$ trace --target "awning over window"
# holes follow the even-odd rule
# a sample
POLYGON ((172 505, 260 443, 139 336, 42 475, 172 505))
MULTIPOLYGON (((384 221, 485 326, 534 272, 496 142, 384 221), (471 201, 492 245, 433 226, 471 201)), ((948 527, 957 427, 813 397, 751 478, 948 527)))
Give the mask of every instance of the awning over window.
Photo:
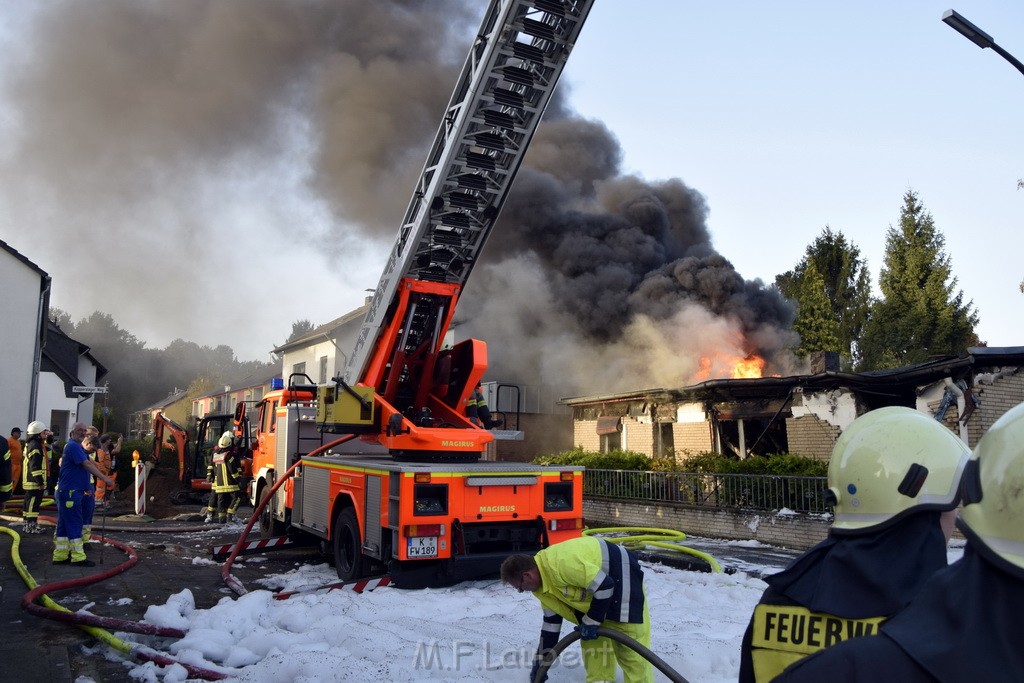
POLYGON ((599 435, 603 435, 612 434, 621 431, 621 418, 613 416, 604 416, 597 419, 596 433, 599 435))

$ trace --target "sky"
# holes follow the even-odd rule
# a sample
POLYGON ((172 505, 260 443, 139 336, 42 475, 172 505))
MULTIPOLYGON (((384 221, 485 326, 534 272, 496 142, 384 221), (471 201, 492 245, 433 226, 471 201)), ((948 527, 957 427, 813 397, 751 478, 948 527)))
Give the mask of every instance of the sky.
MULTIPOLYGON (((541 610, 533 595, 517 592, 495 580, 463 582, 452 587, 411 591, 388 587, 358 594, 348 590, 314 591, 338 580, 331 566, 301 564, 292 571, 266 577, 241 597, 230 595, 211 608, 199 609, 189 588, 146 608, 144 622, 188 631, 182 639, 166 644, 160 652, 176 660, 229 674, 229 680, 247 683, 275 683, 279 681, 448 681, 471 682, 527 680, 530 659, 539 639, 541 610), (284 600, 274 600, 271 591, 309 591, 284 600)), ((735 681, 738 675, 740 644, 751 613, 767 584, 759 578, 784 568, 787 555, 755 541, 720 541, 690 538, 687 543, 714 555, 723 565, 740 571, 714 574, 682 570, 642 561, 652 628, 651 650, 689 681, 703 683, 735 681)), ((184 668, 176 665, 162 668, 150 663, 135 665, 125 662, 133 681, 176 683, 188 679, 184 668)), ((581 680, 578 645, 571 645, 562 655, 563 665, 550 669, 549 682, 556 683, 581 680)), ((963 541, 954 541, 947 552, 950 563, 962 557, 963 541)), ((197 555, 193 564, 209 564, 211 573, 219 571, 219 564, 197 555)), ((260 564, 260 556, 246 558, 246 563, 260 564)), ((119 634, 131 643, 139 636, 119 634)))
MULTIPOLYGON (((513 348, 491 352, 499 368, 536 367, 540 377, 576 365, 566 387, 583 391, 663 386, 688 382, 711 347, 767 356, 784 373, 789 310, 764 287, 792 267, 826 224, 859 247, 877 284, 887 228, 897 223, 904 192, 915 191, 943 234, 959 287, 979 310, 979 337, 993 347, 1020 345, 1022 214, 1024 76, 991 50, 981 50, 939 20, 948 5, 922 0, 913 3, 705 2, 597 0, 566 68, 555 113, 549 112, 486 253, 492 264, 477 268, 460 310, 470 333, 513 348), (559 196, 561 212, 601 210, 655 242, 656 257, 616 254, 620 233, 565 224, 530 226, 529 214, 544 196, 559 196), (671 228, 660 233, 626 210, 641 195, 654 195, 671 228), (671 371, 657 376, 622 359, 639 350, 671 371), (686 278, 707 283, 713 270, 716 295, 687 289, 686 278), (552 230, 587 237, 548 244, 552 230), (541 193, 550 179, 557 179, 557 193, 541 193), (586 277, 572 279, 586 255, 586 277), (613 273, 598 265, 629 261, 613 273), (641 386, 615 385, 625 375, 641 386)), ((36 2, 0 4, 0 238, 53 276, 52 304, 78 319, 98 309, 156 349, 178 338, 210 346, 229 344, 241 360, 266 359, 300 318, 320 325, 357 307, 375 286, 483 3, 442 0, 421 16, 401 3, 315 0, 273 3, 109 0, 36 2)), ((954 7, 1012 53, 1024 58, 1024 4, 978 0, 954 7)))

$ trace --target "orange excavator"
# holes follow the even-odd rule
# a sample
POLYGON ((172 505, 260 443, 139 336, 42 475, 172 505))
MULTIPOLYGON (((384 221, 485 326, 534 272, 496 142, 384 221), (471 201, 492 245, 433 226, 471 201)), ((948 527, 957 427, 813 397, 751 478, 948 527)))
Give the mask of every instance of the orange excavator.
POLYGON ((172 493, 171 502, 175 504, 197 503, 206 504, 211 490, 211 484, 207 479, 207 468, 211 460, 213 448, 220 436, 226 431, 232 431, 243 454, 243 476, 247 485, 251 470, 251 436, 245 403, 240 403, 233 414, 211 414, 197 420, 192 439, 187 429, 160 412, 155 416, 153 426, 153 451, 151 457, 154 464, 158 464, 161 452, 167 442, 171 442, 178 459, 178 479, 182 485, 181 489, 172 493))

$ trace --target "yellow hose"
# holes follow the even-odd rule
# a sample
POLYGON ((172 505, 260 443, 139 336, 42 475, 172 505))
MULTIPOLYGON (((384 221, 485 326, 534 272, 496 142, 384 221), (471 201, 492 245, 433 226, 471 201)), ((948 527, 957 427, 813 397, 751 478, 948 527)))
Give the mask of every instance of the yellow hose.
MULTIPOLYGON (((12 559, 19 574, 30 591, 39 585, 28 571, 20 557, 20 535, 8 527, 0 526, 0 532, 5 533, 12 537, 12 559)), ((127 654, 131 654, 134 646, 116 637, 108 631, 97 627, 80 624, 75 624, 80 628, 94 637, 115 649, 127 654)), ((39 599, 45 607, 70 613, 71 611, 54 601, 45 594, 39 599)))
POLYGON ((695 556, 707 562, 714 573, 723 573, 720 565, 711 555, 675 542, 685 539, 686 535, 682 532, 677 530, 658 528, 634 527, 601 527, 603 528, 585 529, 582 533, 589 536, 601 535, 606 541, 621 544, 634 551, 650 546, 695 556), (604 537, 603 534, 626 534, 621 536, 604 537))

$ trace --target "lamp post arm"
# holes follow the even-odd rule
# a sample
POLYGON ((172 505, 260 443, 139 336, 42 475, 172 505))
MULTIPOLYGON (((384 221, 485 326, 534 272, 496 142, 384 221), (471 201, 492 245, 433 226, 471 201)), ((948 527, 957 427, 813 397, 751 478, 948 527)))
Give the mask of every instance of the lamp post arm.
POLYGON ((992 48, 995 52, 1001 56, 1011 64, 1024 75, 1024 64, 998 45, 993 43, 992 48))

